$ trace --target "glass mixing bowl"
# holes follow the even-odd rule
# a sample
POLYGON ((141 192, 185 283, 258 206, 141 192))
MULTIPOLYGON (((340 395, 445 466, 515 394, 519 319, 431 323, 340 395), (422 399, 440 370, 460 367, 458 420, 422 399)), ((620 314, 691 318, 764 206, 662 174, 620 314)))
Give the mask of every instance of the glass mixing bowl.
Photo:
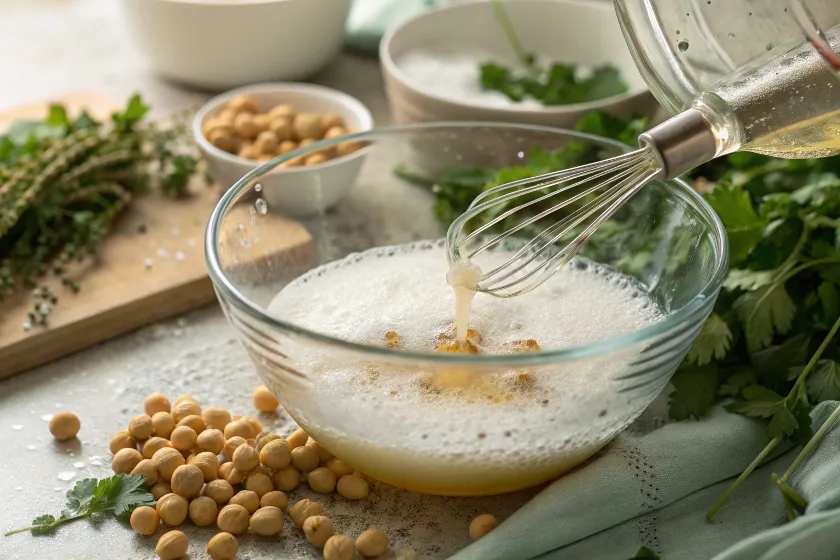
MULTIPOLYGON (((651 182, 588 243, 586 255, 624 273, 662 309, 662 319, 640 330, 578 346, 507 355, 464 355, 402 350, 334 338, 287 321, 266 310, 274 295, 302 273, 327 274, 333 267, 317 268, 336 260, 353 265, 359 253, 379 247, 382 258, 399 251, 392 246, 441 239, 446 229, 435 213, 445 211, 446 202, 436 202, 437 186, 404 180, 409 176, 435 177, 458 168, 462 180, 475 179, 476 168, 495 169, 521 164, 534 149, 552 152, 572 143, 596 157, 615 155, 630 149, 622 144, 579 133, 536 126, 478 123, 447 123, 385 128, 312 145, 272 160, 240 180, 222 198, 211 217, 205 242, 209 272, 228 321, 235 327, 262 380, 276 394, 290 417, 335 455, 371 477, 410 490, 443 495, 486 495, 518 490, 557 477, 589 457, 637 418, 666 385, 713 307, 728 265, 725 229, 712 209, 684 181, 651 182), (270 189, 283 189, 286 161, 348 141, 362 142, 345 176, 353 184, 346 199, 331 211, 292 221, 274 201, 270 189), (562 381, 550 398, 523 391, 521 399, 487 392, 448 401, 444 406, 408 399, 377 384, 380 374, 404 381, 409 390, 418 391, 430 374, 453 371, 467 374, 478 384, 498 373, 521 372, 527 382, 562 381), (354 369, 354 376, 337 381, 332 368, 354 369)), ((326 181, 335 181, 341 158, 322 166, 297 168, 286 186, 315 197, 326 181)), ((456 198, 470 195, 456 190, 449 193, 456 198)), ((558 321, 557 329, 576 328, 558 321)))

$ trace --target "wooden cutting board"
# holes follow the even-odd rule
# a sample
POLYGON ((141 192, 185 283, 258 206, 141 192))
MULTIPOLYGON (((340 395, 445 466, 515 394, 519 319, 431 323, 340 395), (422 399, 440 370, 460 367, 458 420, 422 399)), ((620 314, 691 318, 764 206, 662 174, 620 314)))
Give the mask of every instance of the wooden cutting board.
MULTIPOLYGON (((49 317, 49 326, 23 330, 27 314, 34 302, 28 289, 0 305, 0 378, 24 371, 110 338, 213 301, 215 296, 205 265, 204 236, 208 218, 220 195, 220 189, 197 180, 190 186, 193 195, 185 200, 174 200, 158 194, 151 194, 138 198, 119 219, 113 231, 100 249, 98 262, 86 264, 73 274, 82 288, 76 295, 53 279, 46 280, 60 300, 49 317)), ((312 238, 300 224, 270 215, 260 217, 261 249, 257 258, 273 258, 287 252, 295 263, 301 264, 312 256, 312 238)), ((72 113, 85 108, 95 117, 106 118, 119 104, 95 94, 81 93, 54 100, 66 105, 72 113)), ((47 105, 39 104, 0 113, 0 130, 6 129, 14 120, 44 117, 47 105)), ((235 210, 242 213, 242 222, 248 223, 248 209, 243 206, 235 210)))

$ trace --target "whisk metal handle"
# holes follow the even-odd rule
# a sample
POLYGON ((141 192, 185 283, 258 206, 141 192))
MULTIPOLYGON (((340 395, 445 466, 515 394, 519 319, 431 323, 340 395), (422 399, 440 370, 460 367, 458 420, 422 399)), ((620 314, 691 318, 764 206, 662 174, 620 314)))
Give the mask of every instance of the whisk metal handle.
POLYGON ((653 149, 659 159, 662 172, 660 178, 667 179, 675 178, 692 169, 716 157, 718 149, 718 144, 711 125, 697 109, 689 109, 640 135, 639 142, 642 147, 648 146, 653 149))

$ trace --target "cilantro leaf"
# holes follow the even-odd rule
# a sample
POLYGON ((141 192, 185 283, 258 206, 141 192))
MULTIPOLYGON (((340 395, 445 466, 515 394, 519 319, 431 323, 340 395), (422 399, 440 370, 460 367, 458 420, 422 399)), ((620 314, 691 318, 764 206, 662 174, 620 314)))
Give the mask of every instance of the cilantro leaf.
POLYGON ((779 394, 761 385, 751 385, 746 387, 742 391, 742 395, 745 400, 732 403, 725 405, 726 410, 754 418, 767 418, 773 416, 784 400, 779 394))
POLYGON ((86 518, 96 521, 102 519, 103 515, 110 513, 119 518, 126 518, 137 506, 155 506, 155 498, 144 488, 145 477, 141 475, 132 475, 119 474, 100 480, 91 478, 78 481, 74 487, 66 493, 67 507, 57 519, 51 515, 43 515, 36 518, 29 527, 7 532, 6 536, 22 532, 29 531, 36 535, 46 534, 54 530, 63 523, 79 519, 86 518))
POLYGON ((743 325, 749 349, 754 352, 768 346, 772 343, 774 333, 783 334, 789 332, 796 311, 796 307, 782 284, 764 286, 756 290, 748 292, 736 299, 733 306, 743 325))
POLYGON ((627 560, 662 560, 661 557, 648 547, 643 546, 638 550, 634 556, 627 560))
POLYGON ((680 368, 674 375, 671 381, 675 389, 669 396, 669 416, 676 420, 702 417, 717 400, 718 380, 718 369, 716 364, 707 364, 706 366, 700 367, 689 366, 680 368))
POLYGON ((726 322, 717 313, 711 313, 702 328, 688 354, 687 361, 702 366, 712 361, 712 357, 721 361, 725 356, 730 346, 732 338, 732 334, 726 322))
POLYGON ((771 284, 778 271, 774 270, 760 270, 738 269, 731 269, 728 273, 723 285, 727 290, 743 290, 747 291, 756 289, 771 284))
POLYGON ((828 400, 840 400, 840 370, 836 361, 832 360, 819 360, 807 378, 806 382, 809 397, 816 403, 822 402, 828 400))
POLYGON ((705 198, 721 219, 725 227, 729 241, 730 257, 733 263, 738 264, 745 259, 761 239, 767 223, 755 211, 748 192, 729 183, 722 182, 709 192, 705 194, 705 198))

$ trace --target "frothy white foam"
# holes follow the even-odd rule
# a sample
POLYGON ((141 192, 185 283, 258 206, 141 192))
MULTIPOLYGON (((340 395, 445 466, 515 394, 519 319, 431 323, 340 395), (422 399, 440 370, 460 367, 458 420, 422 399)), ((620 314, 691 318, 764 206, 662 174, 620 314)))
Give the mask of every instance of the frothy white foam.
MULTIPOLYGON (((422 371, 385 363, 367 363, 331 349, 298 346, 289 350, 292 359, 312 380, 302 388, 286 388, 307 393, 288 398, 287 409, 335 453, 375 476, 400 472, 404 479, 390 481, 430 491, 456 484, 463 488, 503 488, 513 478, 545 478, 586 458, 639 412, 639 405, 618 394, 615 380, 640 351, 638 347, 598 357, 522 369, 481 372, 453 390, 438 385, 434 374, 448 375, 451 371, 422 371)), ((386 331, 396 331, 406 349, 433 351, 439 335, 452 329, 455 295, 445 280, 448 264, 442 244, 429 242, 373 250, 315 269, 283 289, 270 304, 269 312, 284 320, 323 334, 384 347, 386 331)), ((536 290, 507 300, 480 294, 474 299, 470 327, 482 334, 481 353, 510 353, 509 342, 534 338, 543 349, 569 348, 619 336, 650 325, 660 318, 660 311, 633 280, 600 265, 578 261, 562 269, 536 290)), ((510 254, 498 253, 481 263, 504 262, 510 254)))

